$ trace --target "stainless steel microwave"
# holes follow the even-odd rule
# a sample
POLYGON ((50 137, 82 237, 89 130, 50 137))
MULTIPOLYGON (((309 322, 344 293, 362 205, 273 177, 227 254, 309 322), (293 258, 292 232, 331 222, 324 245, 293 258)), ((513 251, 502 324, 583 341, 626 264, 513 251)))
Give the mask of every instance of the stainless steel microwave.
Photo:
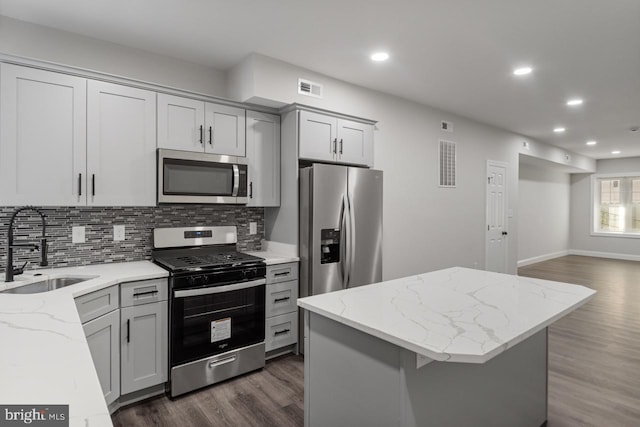
POLYGON ((248 203, 247 190, 247 162, 246 158, 241 157, 164 149, 157 149, 157 175, 158 203, 190 203, 213 204, 244 204, 248 203))

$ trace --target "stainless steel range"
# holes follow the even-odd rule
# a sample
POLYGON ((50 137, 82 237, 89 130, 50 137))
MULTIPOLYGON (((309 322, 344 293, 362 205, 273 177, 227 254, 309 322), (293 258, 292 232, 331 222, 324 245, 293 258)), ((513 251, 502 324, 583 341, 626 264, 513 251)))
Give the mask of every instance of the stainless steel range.
POLYGON ((169 392, 172 397, 263 367, 265 363, 265 288, 266 266, 263 259, 236 252, 237 231, 235 226, 221 227, 206 226, 183 228, 162 228, 154 230, 154 248, 152 255, 154 261, 169 271, 170 296, 169 313, 170 330, 169 343, 170 382, 169 392))

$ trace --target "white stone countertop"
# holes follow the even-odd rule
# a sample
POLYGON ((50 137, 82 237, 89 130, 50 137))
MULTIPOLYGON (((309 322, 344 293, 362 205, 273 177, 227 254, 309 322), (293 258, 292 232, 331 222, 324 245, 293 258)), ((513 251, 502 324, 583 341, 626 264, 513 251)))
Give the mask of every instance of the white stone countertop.
POLYGON ((149 261, 140 261, 32 271, 16 277, 16 281, 10 283, 0 282, 0 291, 6 289, 51 277, 68 276, 97 276, 87 281, 56 290, 37 294, 0 294, 0 404, 69 404, 70 426, 112 426, 111 418, 105 402, 80 320, 75 305, 74 298, 119 283, 157 278, 168 276, 168 272, 149 261))
POLYGON ((267 265, 273 265, 300 261, 299 257, 296 255, 297 251, 296 246, 277 242, 262 240, 262 251, 249 251, 244 253, 263 258, 267 265))
POLYGON ((475 363, 483 363, 521 342, 581 306, 594 296, 596 292, 583 286, 464 268, 456 267, 418 275, 299 299, 298 306, 397 345, 436 361, 475 363))

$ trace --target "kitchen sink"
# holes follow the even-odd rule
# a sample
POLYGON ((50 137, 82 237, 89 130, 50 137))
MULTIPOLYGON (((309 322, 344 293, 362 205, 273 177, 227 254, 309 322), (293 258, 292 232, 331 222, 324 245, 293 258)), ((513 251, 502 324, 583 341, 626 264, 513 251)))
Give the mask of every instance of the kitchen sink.
POLYGON ((83 282, 98 277, 96 276, 66 276, 62 277, 56 277, 43 280, 6 290, 2 291, 2 293, 22 294, 32 294, 46 292, 83 282))

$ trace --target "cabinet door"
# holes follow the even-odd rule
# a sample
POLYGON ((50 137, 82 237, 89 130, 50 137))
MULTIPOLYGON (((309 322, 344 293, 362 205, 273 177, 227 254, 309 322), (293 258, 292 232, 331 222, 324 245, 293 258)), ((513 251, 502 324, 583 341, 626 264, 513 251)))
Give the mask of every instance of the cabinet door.
POLYGON ((336 137, 337 119, 335 118, 312 112, 304 111, 300 111, 299 120, 299 159, 327 161, 334 161, 336 157, 337 142, 336 137))
POLYGON ((158 104, 157 111, 158 138, 157 143, 158 148, 163 148, 190 151, 204 151, 204 102, 196 100, 164 94, 157 94, 157 100, 158 104))
POLYGON ((205 151, 211 153, 222 155, 228 155, 244 157, 246 152, 245 135, 245 110, 241 108, 221 105, 210 103, 206 103, 205 110, 205 151))
POLYGON ((86 79, 77 77, 2 63, 0 67, 0 181, 0 204, 10 206, 31 204, 72 206, 85 204, 86 186, 86 79))
POLYGON ((154 92, 108 83, 89 80, 88 85, 87 120, 87 164, 88 204, 104 206, 156 206, 156 169, 155 162, 156 134, 156 96, 154 92))
POLYGON ((163 383, 167 381, 168 360, 168 309, 167 300, 162 302, 122 308, 121 313, 121 393, 125 394, 163 383))
POLYGON ((120 355, 119 338, 120 314, 118 309, 84 324, 83 327, 93 361, 102 389, 107 405, 115 401, 120 395, 120 355))
POLYGON ((249 200, 246 206, 275 207, 280 206, 280 117, 273 115, 255 112, 247 110, 247 130, 246 134, 248 169, 249 193, 249 200))
POLYGON ((338 119, 337 125, 338 125, 337 135, 338 141, 338 158, 341 163, 355 164, 362 165, 373 166, 373 125, 342 119, 338 119))

